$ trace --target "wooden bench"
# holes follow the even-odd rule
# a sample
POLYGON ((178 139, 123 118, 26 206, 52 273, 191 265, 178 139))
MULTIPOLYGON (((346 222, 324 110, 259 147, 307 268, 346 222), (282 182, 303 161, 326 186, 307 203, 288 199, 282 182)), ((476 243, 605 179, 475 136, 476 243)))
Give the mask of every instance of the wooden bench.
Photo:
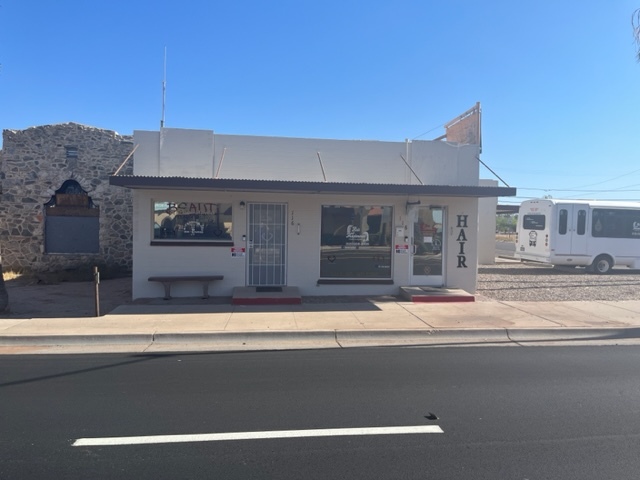
POLYGON ((223 275, 172 275, 170 276, 152 276, 148 278, 148 281, 153 282, 159 282, 163 284, 165 291, 164 299, 167 300, 171 298, 170 291, 172 283, 179 282, 202 282, 203 293, 202 298, 204 299, 209 298, 208 288, 210 282, 224 279, 223 275))

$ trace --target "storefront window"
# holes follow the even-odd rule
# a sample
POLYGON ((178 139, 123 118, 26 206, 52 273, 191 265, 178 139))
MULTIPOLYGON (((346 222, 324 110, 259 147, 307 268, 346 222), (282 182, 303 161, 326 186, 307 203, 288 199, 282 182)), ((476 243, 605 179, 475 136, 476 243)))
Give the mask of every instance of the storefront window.
POLYGON ((392 207, 378 206, 322 206, 321 242, 321 255, 320 276, 326 278, 391 278, 392 225, 393 211, 392 207))
POLYGON ((232 205, 221 203, 194 202, 155 201, 154 208, 153 240, 157 241, 214 242, 218 241, 229 242, 232 238, 232 205))

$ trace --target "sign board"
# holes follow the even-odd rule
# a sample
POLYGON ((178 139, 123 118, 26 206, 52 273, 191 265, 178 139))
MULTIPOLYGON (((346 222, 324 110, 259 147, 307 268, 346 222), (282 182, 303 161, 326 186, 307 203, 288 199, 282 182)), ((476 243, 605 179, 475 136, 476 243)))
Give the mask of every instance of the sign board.
POLYGON ((455 119, 445 124, 446 136, 446 141, 462 144, 476 144, 482 147, 481 132, 481 108, 479 102, 476 105, 455 119))
POLYGON ((395 253, 398 254, 408 254, 409 252, 409 245, 407 244, 399 244, 395 245, 395 253))

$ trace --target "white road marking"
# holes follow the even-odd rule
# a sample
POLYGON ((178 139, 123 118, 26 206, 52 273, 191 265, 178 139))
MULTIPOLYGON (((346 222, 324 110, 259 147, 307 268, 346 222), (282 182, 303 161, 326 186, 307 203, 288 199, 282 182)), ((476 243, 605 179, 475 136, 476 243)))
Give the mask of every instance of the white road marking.
POLYGON ((422 434, 445 433, 438 425, 415 426, 373 427, 349 428, 297 430, 242 432, 198 434, 140 436, 91 438, 82 438, 75 440, 72 446, 76 447, 83 446, 107 446, 174 443, 243 440, 314 437, 345 436, 380 435, 422 434))

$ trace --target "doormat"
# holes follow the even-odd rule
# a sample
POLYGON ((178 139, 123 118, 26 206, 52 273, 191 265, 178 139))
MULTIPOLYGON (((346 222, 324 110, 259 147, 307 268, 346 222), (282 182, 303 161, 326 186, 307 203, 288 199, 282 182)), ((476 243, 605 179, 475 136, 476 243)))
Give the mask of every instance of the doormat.
POLYGON ((272 286, 271 287, 267 286, 262 286, 264 287, 256 287, 256 293, 278 292, 283 292, 282 287, 272 286))

